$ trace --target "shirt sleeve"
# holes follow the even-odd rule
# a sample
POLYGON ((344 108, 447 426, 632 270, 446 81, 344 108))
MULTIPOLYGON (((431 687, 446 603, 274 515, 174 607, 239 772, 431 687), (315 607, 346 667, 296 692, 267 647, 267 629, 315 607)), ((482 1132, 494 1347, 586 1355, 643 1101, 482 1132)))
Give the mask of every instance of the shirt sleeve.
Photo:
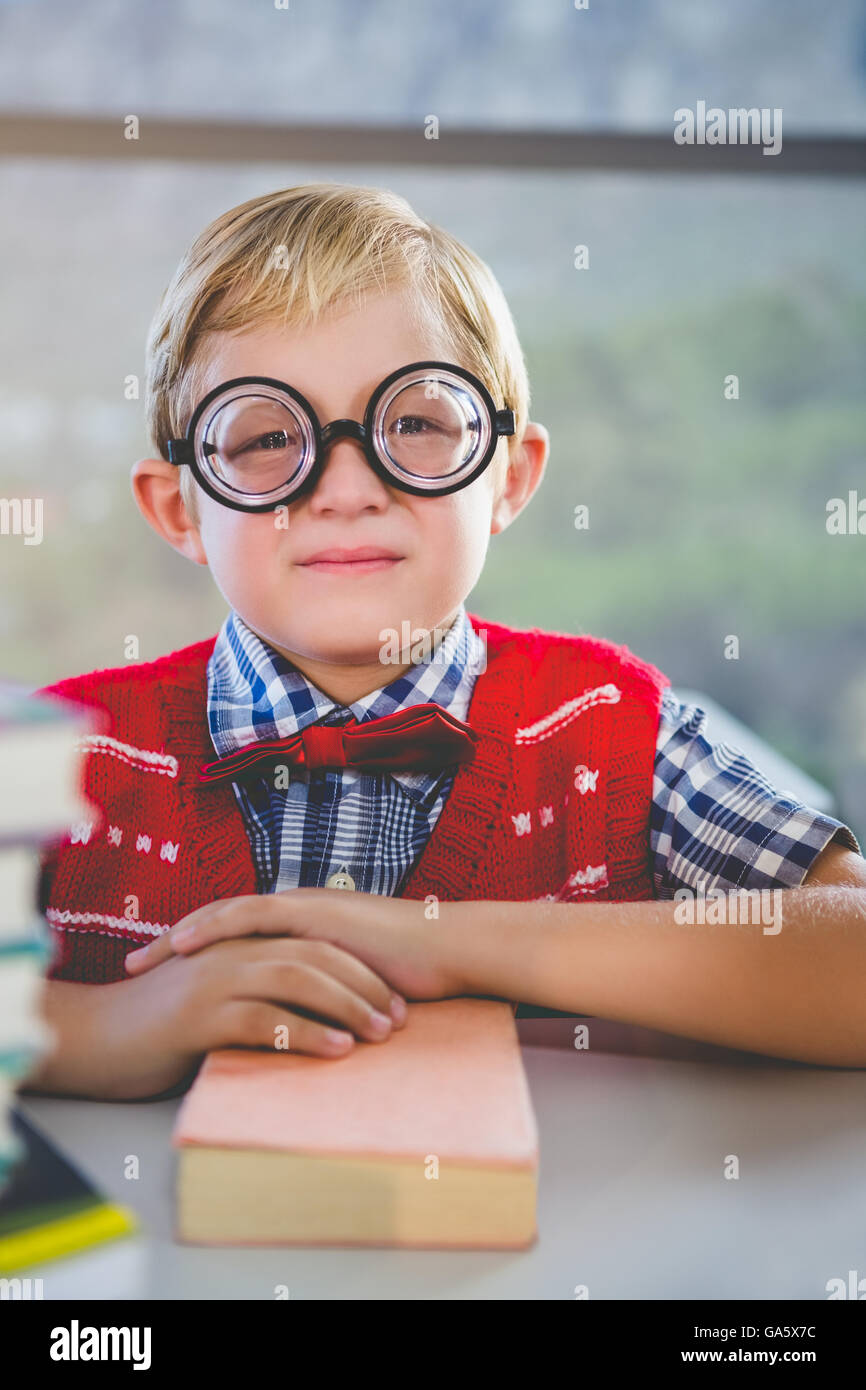
POLYGON ((650 850, 655 898, 671 898, 678 887, 713 889, 800 887, 814 860, 832 840, 860 854, 860 844, 847 824, 809 807, 774 787, 742 751, 726 743, 711 743, 706 735, 707 715, 699 706, 685 704, 668 688, 662 698, 655 760, 650 830, 650 850))

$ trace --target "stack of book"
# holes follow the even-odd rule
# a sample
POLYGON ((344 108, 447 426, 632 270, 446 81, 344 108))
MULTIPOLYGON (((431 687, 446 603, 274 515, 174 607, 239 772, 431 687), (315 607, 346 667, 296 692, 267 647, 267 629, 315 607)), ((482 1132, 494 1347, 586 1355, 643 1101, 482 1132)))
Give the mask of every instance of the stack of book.
POLYGON ((40 1014, 39 999, 44 974, 51 956, 46 927, 37 919, 31 899, 34 890, 35 872, 32 855, 22 850, 0 849, 0 1193, 8 1182, 13 1165, 20 1157, 21 1149, 10 1122, 12 1105, 16 1091, 50 1042, 51 1035, 40 1014))
POLYGON ((79 738, 95 728, 94 715, 84 707, 52 697, 39 696, 21 685, 0 681, 0 1275, 77 1252, 135 1228, 133 1214, 107 1201, 15 1106, 16 1095, 54 1040, 42 1014, 43 981, 52 959, 51 932, 38 910, 39 877, 43 854, 67 838, 76 822, 92 818, 93 807, 82 792, 79 738))
POLYGON ((26 686, 0 681, 0 1192, 8 1182, 14 1165, 23 1155, 22 1145, 10 1121, 13 1096, 51 1042, 51 1035, 41 1015, 40 994, 51 956, 49 928, 37 912, 37 891, 41 849, 86 816, 89 804, 81 796, 78 738, 89 726, 84 710, 61 700, 35 697, 26 686))

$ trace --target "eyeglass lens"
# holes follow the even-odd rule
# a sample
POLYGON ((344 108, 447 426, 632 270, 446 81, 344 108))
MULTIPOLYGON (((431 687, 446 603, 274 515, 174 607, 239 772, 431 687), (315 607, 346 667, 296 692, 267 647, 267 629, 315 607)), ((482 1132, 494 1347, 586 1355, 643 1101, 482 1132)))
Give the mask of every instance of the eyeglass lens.
POLYGON ((249 495, 265 494, 287 487, 300 471, 308 448, 312 446, 312 432, 300 412, 292 408, 287 399, 243 393, 218 406, 209 416, 201 441, 205 466, 216 482, 233 491, 249 495))
MULTIPOLYGON (((378 402, 371 429, 371 443, 379 459, 393 472, 420 483, 452 481, 470 469, 488 445, 493 427, 486 407, 472 387, 456 378, 426 375, 396 381, 378 402)), ((313 428, 302 407, 283 392, 250 386, 222 402, 218 398, 202 425, 198 442, 201 465, 220 489, 260 498, 298 486, 312 465, 315 443, 313 428)))
POLYGON ((460 472, 478 455, 482 428, 482 409, 471 391, 440 379, 407 383, 390 392, 380 404, 373 433, 377 453, 407 475, 421 479, 443 479, 460 472))

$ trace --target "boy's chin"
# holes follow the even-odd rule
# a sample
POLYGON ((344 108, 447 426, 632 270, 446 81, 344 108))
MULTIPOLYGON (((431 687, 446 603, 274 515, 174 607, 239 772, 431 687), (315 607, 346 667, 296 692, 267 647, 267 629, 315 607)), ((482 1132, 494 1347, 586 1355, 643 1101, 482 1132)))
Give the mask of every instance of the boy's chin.
POLYGON ((385 616, 381 622, 377 620, 333 623, 324 620, 313 629, 284 634, 286 639, 281 645, 286 649, 309 660, 339 667, 389 665, 394 664, 396 648, 400 645, 392 639, 393 626, 385 616))
POLYGON ((436 604, 407 605, 400 594, 383 595, 380 602, 369 600, 361 604, 356 594, 347 593, 339 602, 322 599, 311 612, 290 605, 285 614, 271 613, 265 625, 269 641, 287 655, 340 667, 381 665, 385 670, 428 658, 428 648, 434 648, 450 624, 426 615, 431 608, 436 612, 436 604), (425 614, 424 620, 418 617, 419 612, 425 614))

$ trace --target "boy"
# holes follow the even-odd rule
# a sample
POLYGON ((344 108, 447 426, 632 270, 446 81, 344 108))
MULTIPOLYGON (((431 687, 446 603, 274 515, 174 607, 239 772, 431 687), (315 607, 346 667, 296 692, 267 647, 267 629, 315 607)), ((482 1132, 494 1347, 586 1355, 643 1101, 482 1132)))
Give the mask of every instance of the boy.
POLYGON ((525 508, 543 478, 548 434, 528 418, 528 385, 517 335, 501 290, 485 263, 390 192, 328 184, 297 187, 254 199, 219 218, 193 243, 166 292, 148 341, 148 420, 160 455, 134 464, 133 493, 143 516, 173 548, 209 570, 231 609, 219 634, 160 659, 65 680, 42 691, 87 703, 101 722, 85 745, 84 790, 101 814, 46 856, 39 903, 58 939, 45 1001, 59 1040, 32 1088, 110 1098, 144 1098, 184 1084, 209 1048, 273 1045, 274 1029, 289 1023, 292 1049, 331 1058, 402 1025, 406 998, 482 993, 633 1022, 757 1052, 831 1065, 866 1067, 866 867, 850 829, 778 794, 744 758, 705 741, 702 712, 681 706, 658 669, 608 641, 484 623, 463 606, 482 570, 487 544, 525 508), (764 889, 775 911, 767 918, 705 909, 706 894, 764 889), (690 924, 673 894, 703 898, 690 924))

